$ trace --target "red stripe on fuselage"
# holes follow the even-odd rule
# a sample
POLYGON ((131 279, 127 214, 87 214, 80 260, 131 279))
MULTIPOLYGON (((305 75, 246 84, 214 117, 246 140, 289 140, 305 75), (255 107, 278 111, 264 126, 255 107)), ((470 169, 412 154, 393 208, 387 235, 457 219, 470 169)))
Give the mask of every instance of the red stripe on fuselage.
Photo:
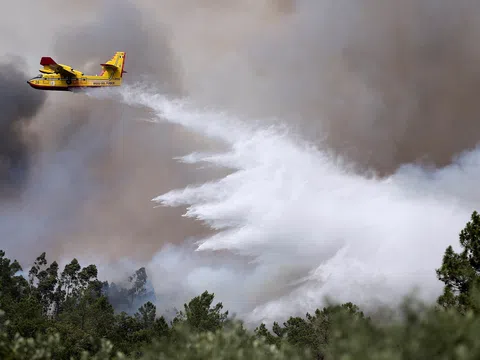
POLYGON ((40 85, 34 84, 29 84, 31 87, 36 89, 43 90, 62 91, 71 91, 71 89, 85 89, 92 88, 109 87, 107 86, 67 86, 69 87, 57 86, 40 85))
POLYGON ((124 52, 122 65, 120 77, 123 77, 124 67, 126 59, 126 52, 124 52))
POLYGON ((33 84, 30 83, 29 85, 33 88, 41 90, 50 90, 63 91, 67 91, 69 90, 68 87, 56 86, 41 85, 33 84))

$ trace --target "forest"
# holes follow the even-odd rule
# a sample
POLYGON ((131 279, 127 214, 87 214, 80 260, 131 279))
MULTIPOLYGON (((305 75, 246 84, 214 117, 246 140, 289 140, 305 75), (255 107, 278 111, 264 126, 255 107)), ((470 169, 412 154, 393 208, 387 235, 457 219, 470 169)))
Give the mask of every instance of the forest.
POLYGON ((316 309, 302 317, 285 315, 285 323, 274 323, 271 329, 261 323, 253 330, 248 329, 215 299, 214 294, 207 290, 192 299, 169 320, 158 312, 152 301, 141 302, 147 295, 147 275, 144 268, 138 269, 129 279, 128 287, 98 280, 97 266, 93 265, 83 266, 75 258, 61 270, 55 261, 49 262, 45 253, 40 254, 27 274, 23 275, 22 266, 0 249, 0 360, 36 360, 79 359, 83 360, 130 359, 213 359, 292 359, 342 359, 480 359, 480 291, 480 216, 475 210, 466 225, 459 233, 459 254, 449 245, 435 270, 438 280, 444 283, 443 292, 434 304, 424 304, 408 296, 399 309, 380 309, 374 313, 364 313, 355 303, 333 304, 316 309), (131 308, 142 302, 138 309, 131 308))

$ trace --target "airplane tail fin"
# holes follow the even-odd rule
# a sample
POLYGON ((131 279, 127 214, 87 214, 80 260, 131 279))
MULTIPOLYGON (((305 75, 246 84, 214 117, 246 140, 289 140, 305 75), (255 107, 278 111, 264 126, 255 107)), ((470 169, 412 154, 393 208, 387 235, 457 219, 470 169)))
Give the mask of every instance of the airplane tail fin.
POLYGON ((110 79, 114 78, 121 79, 124 73, 128 73, 124 69, 125 60, 126 52, 116 52, 114 56, 110 60, 105 63, 101 64, 103 70, 101 75, 105 75, 107 74, 110 79))

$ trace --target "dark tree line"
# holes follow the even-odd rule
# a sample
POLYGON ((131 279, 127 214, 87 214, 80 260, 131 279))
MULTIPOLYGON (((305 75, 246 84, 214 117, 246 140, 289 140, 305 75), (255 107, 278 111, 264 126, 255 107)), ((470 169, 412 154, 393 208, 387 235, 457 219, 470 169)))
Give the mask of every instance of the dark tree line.
POLYGON ((301 317, 288 317, 281 325, 275 322, 270 330, 262 323, 253 331, 246 330, 241 322, 230 317, 221 302, 214 304, 214 294, 205 291, 185 304, 172 321, 167 321, 148 298, 146 270, 142 267, 130 276, 125 286, 99 281, 96 265, 81 266, 75 258, 61 270, 55 262, 48 263, 45 252, 39 256, 26 276, 20 275, 22 268, 18 261, 7 258, 4 251, 0 251, 0 359, 12 360, 29 359, 120 359, 124 358, 159 359, 358 359, 424 359, 428 358, 471 359, 480 358, 480 341, 477 334, 480 329, 480 214, 474 212, 459 237, 461 250, 458 254, 449 245, 436 272, 438 279, 444 283, 444 289, 435 306, 405 302, 400 320, 394 317, 381 323, 367 316, 353 303, 330 305, 301 317))

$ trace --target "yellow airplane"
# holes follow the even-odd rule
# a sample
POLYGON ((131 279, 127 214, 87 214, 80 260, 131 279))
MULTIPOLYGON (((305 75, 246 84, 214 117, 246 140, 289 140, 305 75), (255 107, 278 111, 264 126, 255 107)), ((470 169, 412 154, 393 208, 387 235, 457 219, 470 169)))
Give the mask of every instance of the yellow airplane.
POLYGON ((33 88, 43 90, 72 91, 91 88, 121 86, 123 74, 125 73, 124 68, 126 52, 117 52, 108 62, 101 64, 103 72, 99 75, 85 75, 83 72, 76 70, 69 66, 57 63, 50 57, 42 57, 40 63, 44 67, 38 71, 42 73, 26 82, 33 88))

